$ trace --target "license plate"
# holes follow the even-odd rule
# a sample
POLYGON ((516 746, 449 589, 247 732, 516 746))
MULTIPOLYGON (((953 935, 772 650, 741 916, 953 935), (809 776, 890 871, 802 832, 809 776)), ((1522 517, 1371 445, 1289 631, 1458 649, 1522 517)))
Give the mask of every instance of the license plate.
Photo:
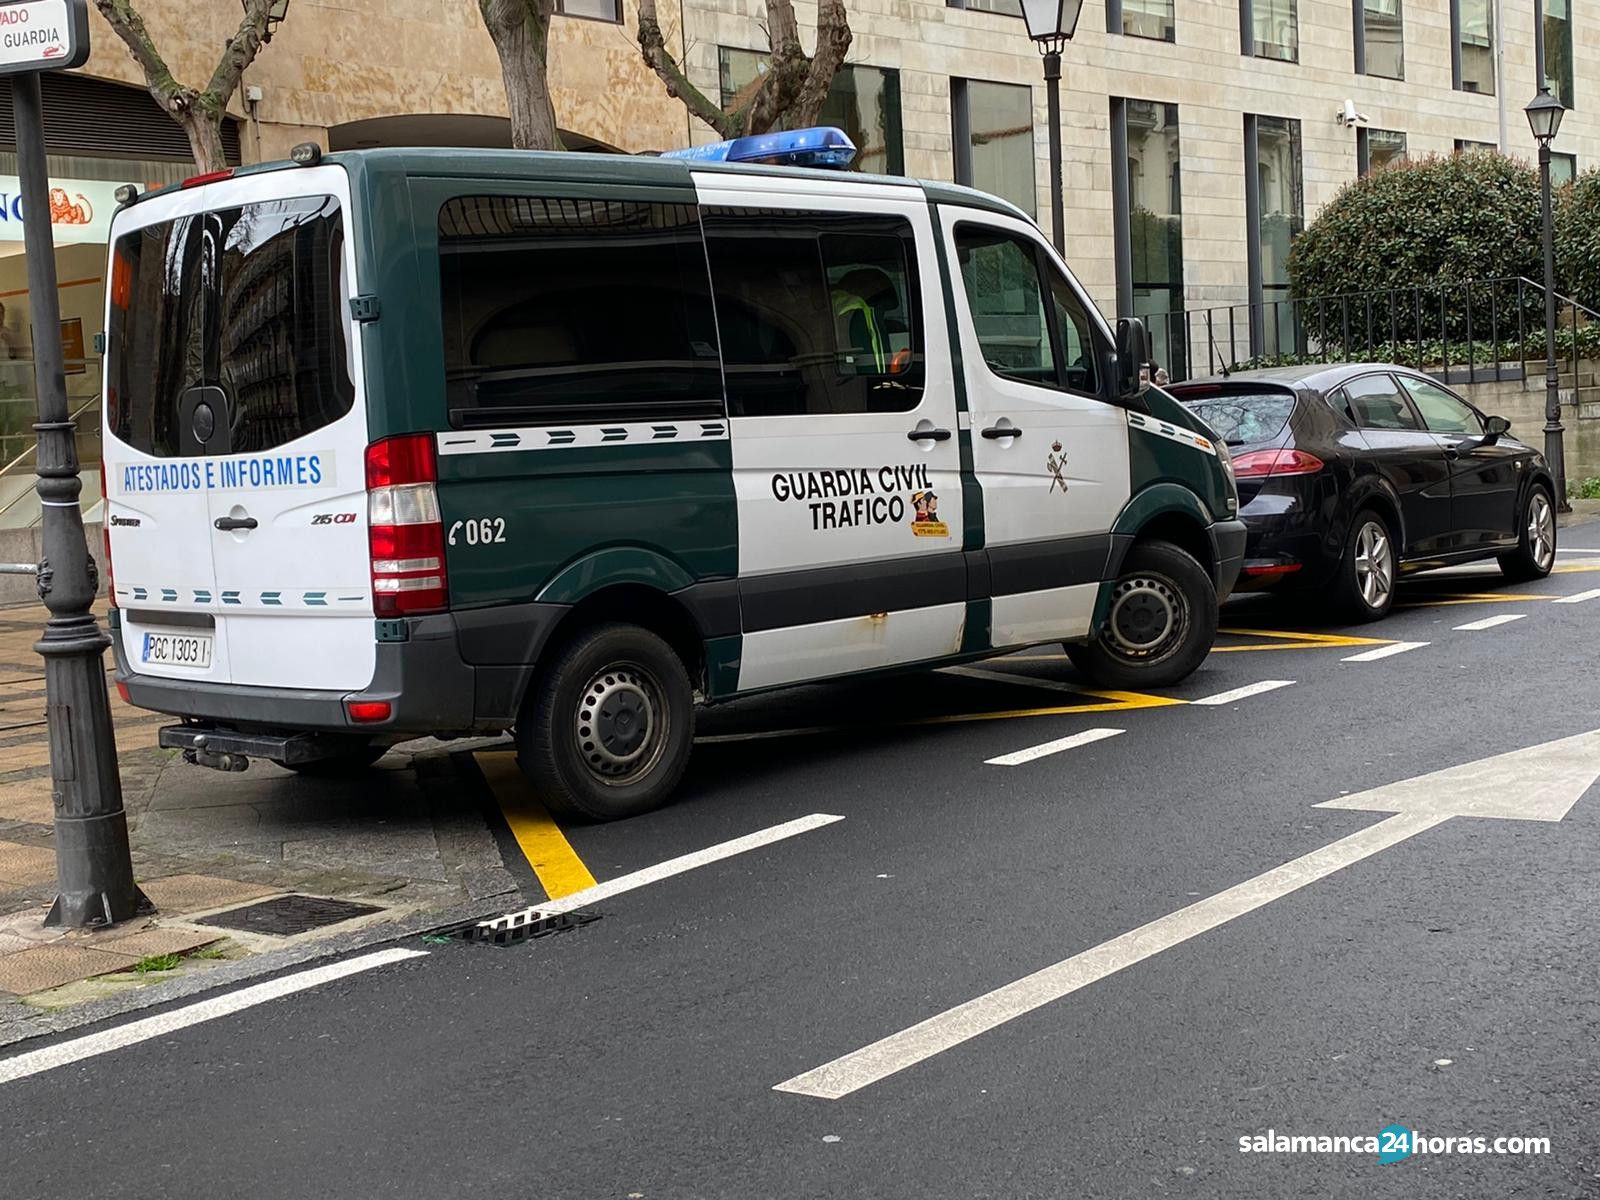
POLYGON ((141 660, 145 663, 184 668, 207 669, 211 665, 213 638, 211 634, 170 633, 144 632, 141 660))

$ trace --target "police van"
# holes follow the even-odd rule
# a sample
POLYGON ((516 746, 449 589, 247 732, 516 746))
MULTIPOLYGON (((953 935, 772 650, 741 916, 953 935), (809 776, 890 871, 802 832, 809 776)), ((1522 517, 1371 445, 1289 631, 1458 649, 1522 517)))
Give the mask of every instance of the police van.
POLYGON ((110 238, 104 433, 105 527, 118 687, 131 704, 180 717, 159 739, 201 765, 240 770, 256 756, 308 773, 359 769, 405 738, 513 732, 525 772, 550 804, 597 820, 629 816, 665 801, 686 769, 698 706, 809 681, 982 658, 1041 643, 1064 643, 1076 669, 1101 687, 1156 687, 1184 678, 1206 657, 1245 545, 1227 450, 1196 417, 1145 381, 1146 334, 1135 320, 1111 330, 1033 221, 1004 201, 956 186, 813 169, 854 150, 839 130, 808 130, 651 157, 457 150, 296 151, 294 162, 218 171, 142 197, 125 188, 110 238))

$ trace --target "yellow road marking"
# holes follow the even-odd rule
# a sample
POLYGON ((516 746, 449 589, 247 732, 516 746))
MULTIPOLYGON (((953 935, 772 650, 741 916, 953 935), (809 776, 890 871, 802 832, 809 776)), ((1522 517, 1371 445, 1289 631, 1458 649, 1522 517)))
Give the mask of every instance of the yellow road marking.
POLYGON ((1255 629, 1227 628, 1218 630, 1219 634, 1275 639, 1274 641, 1236 646, 1213 646, 1212 653, 1224 652, 1370 646, 1391 644, 1392 639, 1379 639, 1355 636, 1255 629))
POLYGON ((1600 564, 1589 565, 1577 564, 1570 565, 1562 565, 1554 567, 1552 573, 1572 573, 1600 571, 1600 564))
POLYGON ((1418 608, 1451 606, 1471 604, 1549 600, 1557 597, 1546 595, 1500 593, 1453 593, 1443 594, 1437 597, 1409 600, 1403 603, 1395 603, 1397 608, 1418 608))
POLYGON ((557 899, 595 885, 596 881, 545 808, 535 797, 512 752, 486 751, 475 754, 478 766, 489 785, 515 839, 550 899, 557 899))

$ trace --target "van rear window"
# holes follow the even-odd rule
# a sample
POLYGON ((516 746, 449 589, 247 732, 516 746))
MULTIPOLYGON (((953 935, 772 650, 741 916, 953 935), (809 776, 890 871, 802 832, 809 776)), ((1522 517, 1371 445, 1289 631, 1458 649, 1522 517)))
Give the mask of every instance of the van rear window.
POLYGON ((694 205, 512 196, 467 196, 449 200, 439 215, 439 251, 446 388, 452 424, 461 426, 725 416, 716 330, 697 212, 694 205))
POLYGON ((118 238, 113 248, 107 406, 109 427, 118 439, 145 453, 161 457, 229 454, 272 449, 332 423, 352 410, 355 392, 350 364, 341 210, 334 197, 316 196, 263 201, 152 224, 118 238))

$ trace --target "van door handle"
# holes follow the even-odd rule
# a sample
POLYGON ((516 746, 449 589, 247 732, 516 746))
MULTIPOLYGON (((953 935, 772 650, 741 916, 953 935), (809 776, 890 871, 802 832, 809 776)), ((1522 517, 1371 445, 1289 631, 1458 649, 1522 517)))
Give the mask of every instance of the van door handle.
POLYGON ((253 517, 240 518, 226 517, 220 517, 215 520, 214 525, 217 530, 226 532, 238 530, 253 530, 257 528, 259 523, 257 519, 253 517))
POLYGON ((907 432, 908 440, 917 441, 929 440, 942 442, 950 439, 951 433, 948 429, 938 428, 931 428, 927 429, 915 429, 907 432))
POLYGON ((995 426, 984 428, 981 432, 981 436, 987 439, 994 440, 1005 438, 1021 436, 1023 431, 1020 427, 1007 425, 1008 426, 995 426))

